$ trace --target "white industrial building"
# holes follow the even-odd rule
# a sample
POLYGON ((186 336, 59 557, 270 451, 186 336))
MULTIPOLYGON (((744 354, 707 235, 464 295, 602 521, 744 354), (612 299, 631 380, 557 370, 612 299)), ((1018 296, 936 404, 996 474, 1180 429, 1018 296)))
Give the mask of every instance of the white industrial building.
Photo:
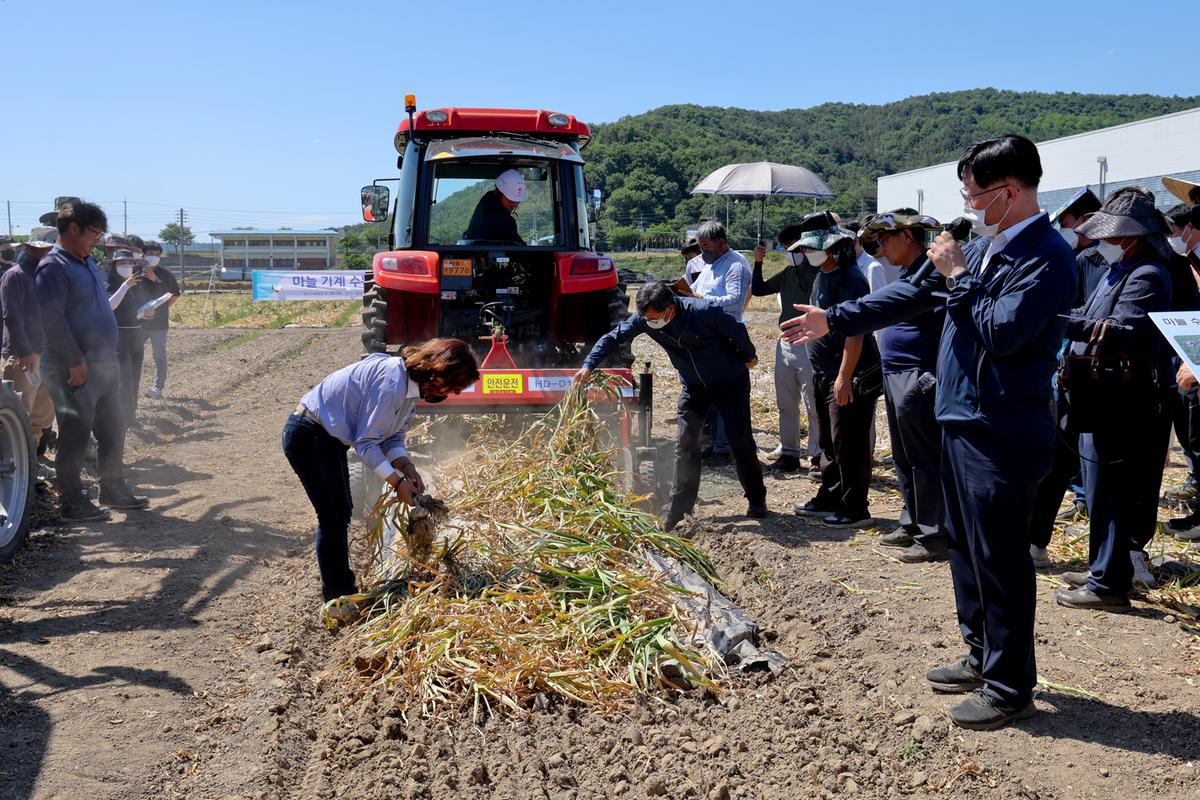
MULTIPOLYGON (((1038 143, 1044 173, 1039 188, 1039 200, 1043 209, 1054 211, 1081 188, 1088 185, 1102 197, 1116 188, 1128 185, 1139 185, 1154 193, 1158 207, 1164 210, 1180 202, 1162 186, 1161 176, 1171 176, 1200 183, 1200 108, 1171 114, 1038 143)), ((957 218, 963 210, 956 161, 878 178, 877 184, 877 207, 882 210, 911 206, 944 222, 957 218)))

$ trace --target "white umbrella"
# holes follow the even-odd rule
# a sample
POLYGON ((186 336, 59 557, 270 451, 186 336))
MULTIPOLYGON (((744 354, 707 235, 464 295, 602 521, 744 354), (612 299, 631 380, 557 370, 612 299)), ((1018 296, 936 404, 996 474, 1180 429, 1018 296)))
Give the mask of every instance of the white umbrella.
POLYGON ((760 239, 766 196, 781 196, 831 198, 835 195, 826 183, 812 171, 802 167, 763 161, 751 163, 730 164, 719 168, 704 179, 692 190, 692 194, 703 194, 749 196, 760 196, 764 198, 763 205, 760 209, 759 232, 760 239))

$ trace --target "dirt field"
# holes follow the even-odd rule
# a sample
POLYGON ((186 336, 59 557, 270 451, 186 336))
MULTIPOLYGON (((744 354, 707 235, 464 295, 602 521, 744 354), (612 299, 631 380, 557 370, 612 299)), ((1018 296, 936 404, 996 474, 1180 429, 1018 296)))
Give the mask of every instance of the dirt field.
MULTIPOLYGON (((782 676, 740 678, 729 692, 648 702, 615 721, 571 710, 448 728, 400 718, 386 708, 349 705, 318 685, 337 639, 317 626, 319 592, 311 545, 313 514, 278 448, 282 423, 304 389, 359 355, 357 329, 290 329, 248 337, 236 329, 174 331, 168 399, 142 402, 143 427, 129 438, 133 481, 154 499, 152 508, 97 525, 37 531, 14 563, 0 568, 0 798, 584 798, 661 796, 678 798, 937 797, 1055 798, 1196 798, 1200 747, 1200 640, 1187 620, 1144 602, 1123 616, 1072 611, 1054 606, 1052 572, 1039 582, 1038 659, 1040 674, 1061 688, 1041 692, 1037 718, 992 734, 951 729, 945 712, 956 700, 928 692, 924 670, 961 655, 947 565, 903 566, 876 544, 878 533, 893 528, 899 502, 887 469, 879 468, 871 502, 881 528, 854 534, 808 525, 790 513, 815 490, 807 480, 767 481, 773 516, 761 523, 743 518, 744 503, 730 469, 705 474, 695 540, 711 555, 727 582, 723 588, 761 624, 773 645, 793 660, 782 676)), ((764 451, 776 445, 771 383, 773 303, 750 314, 762 362, 755 375, 757 439, 764 451)), ((673 382, 661 355, 639 345, 657 363, 659 427, 668 434, 673 382)), ((1077 552, 1061 539, 1058 553, 1077 552)))

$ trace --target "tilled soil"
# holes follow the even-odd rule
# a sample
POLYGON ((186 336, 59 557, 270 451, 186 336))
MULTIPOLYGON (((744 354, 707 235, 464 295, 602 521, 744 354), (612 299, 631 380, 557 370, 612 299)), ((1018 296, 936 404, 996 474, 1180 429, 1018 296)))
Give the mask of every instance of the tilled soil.
MULTIPOLYGON (((1040 693, 1038 717, 998 732, 982 735, 951 728, 945 712, 957 699, 929 693, 923 672, 962 654, 947 565, 902 565, 877 543, 877 535, 893 527, 899 503, 888 469, 877 468, 871 508, 881 521, 878 530, 848 533, 811 525, 789 513, 816 488, 805 479, 767 480, 772 517, 760 523, 741 517, 745 503, 730 469, 707 471, 693 531, 726 580, 723 589, 758 621, 771 645, 791 658, 780 676, 736 676, 727 691, 645 700, 615 720, 561 706, 523 718, 447 723, 409 719, 372 701, 352 702, 325 675, 336 666, 336 641, 318 623, 319 592, 311 547, 312 510, 278 448, 282 421, 308 386, 358 356, 357 331, 288 329, 257 334, 226 330, 173 332, 168 399, 142 402, 143 427, 130 437, 131 476, 155 501, 150 511, 116 516, 111 523, 37 531, 14 563, 0 570, 0 800, 11 798, 641 797, 760 798, 934 796, 1195 798, 1200 740, 1200 644, 1193 630, 1159 609, 1139 603, 1133 613, 1114 615, 1072 611, 1054 606, 1052 572, 1039 582, 1038 671, 1056 687, 1040 693)), ((749 318, 762 362, 755 375, 757 441, 764 450, 776 445, 771 401, 771 311, 754 311, 749 318)), ((671 372, 647 342, 636 348, 656 363, 658 431, 668 436, 674 401, 671 372)), ((886 453, 886 427, 880 418, 880 453, 886 453)))

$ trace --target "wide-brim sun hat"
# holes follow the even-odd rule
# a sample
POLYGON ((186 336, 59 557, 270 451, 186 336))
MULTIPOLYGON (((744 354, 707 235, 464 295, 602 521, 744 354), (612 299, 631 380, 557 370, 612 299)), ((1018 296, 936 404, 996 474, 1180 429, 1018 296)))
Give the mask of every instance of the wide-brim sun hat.
POLYGON ((1140 187, 1124 187, 1113 192, 1106 200, 1101 208, 1075 228, 1076 233, 1093 240, 1113 238, 1164 235, 1168 232, 1163 216, 1156 208, 1153 195, 1140 187))
POLYGON ((1185 180, 1168 176, 1164 176, 1161 180, 1165 188, 1173 195, 1186 204, 1194 206, 1200 206, 1200 184, 1185 180))

